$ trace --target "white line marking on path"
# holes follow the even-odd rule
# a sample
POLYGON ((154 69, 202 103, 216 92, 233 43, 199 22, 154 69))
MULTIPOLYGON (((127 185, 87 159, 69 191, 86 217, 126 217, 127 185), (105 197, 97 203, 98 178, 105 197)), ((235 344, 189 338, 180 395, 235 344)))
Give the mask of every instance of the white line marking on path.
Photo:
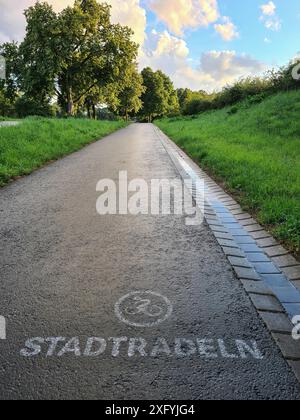
POLYGON ((0 316, 0 340, 6 340, 6 321, 4 317, 2 316, 0 316))

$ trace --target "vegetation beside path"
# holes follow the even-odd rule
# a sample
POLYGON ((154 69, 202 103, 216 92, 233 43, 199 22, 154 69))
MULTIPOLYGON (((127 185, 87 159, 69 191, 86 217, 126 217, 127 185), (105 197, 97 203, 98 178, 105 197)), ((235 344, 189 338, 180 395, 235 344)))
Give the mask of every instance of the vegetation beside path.
POLYGON ((20 125, 12 127, 0 127, 0 186, 4 185, 12 179, 21 176, 29 174, 50 161, 55 160, 78 150, 84 146, 101 138, 127 125, 124 121, 96 121, 76 119, 53 119, 31 118, 23 120, 20 125))
POLYGON ((281 93, 268 98, 258 104, 251 104, 247 101, 239 104, 233 109, 229 107, 221 110, 207 112, 194 117, 183 117, 159 120, 155 123, 197 162, 229 190, 242 205, 244 209, 251 213, 279 240, 299 255, 300 251, 300 97, 299 90, 287 93, 281 93))

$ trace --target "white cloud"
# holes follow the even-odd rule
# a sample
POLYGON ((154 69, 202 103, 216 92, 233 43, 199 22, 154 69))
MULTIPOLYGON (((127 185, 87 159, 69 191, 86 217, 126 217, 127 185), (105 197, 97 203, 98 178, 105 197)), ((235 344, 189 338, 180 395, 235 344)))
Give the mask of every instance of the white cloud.
POLYGON ((159 33, 153 31, 146 43, 143 56, 140 61, 140 68, 150 66, 155 70, 160 69, 170 76, 174 82, 176 87, 188 87, 194 90, 203 90, 212 91, 221 88, 228 83, 231 83, 237 79, 249 75, 256 75, 264 71, 266 67, 264 64, 245 54, 240 55, 233 51, 210 51, 202 54, 197 65, 193 67, 191 60, 189 58, 189 50, 185 41, 172 35, 167 31, 159 33))
POLYGON ((281 30, 282 25, 281 21, 279 17, 276 16, 270 19, 265 20, 265 27, 269 30, 275 31, 277 32, 281 30))
POLYGON ((229 17, 222 17, 223 23, 217 24, 214 25, 215 30, 219 33, 223 40, 228 42, 233 40, 239 37, 239 33, 236 26, 233 23, 229 17))
POLYGON ((277 9, 277 8, 273 1, 269 1, 271 2, 261 5, 260 7, 262 14, 260 17, 260 21, 264 23, 265 27, 269 30, 276 31, 280 31, 282 26, 281 20, 276 13, 277 9))
POLYGON ((112 22, 117 23, 128 26, 134 30, 134 39, 141 47, 144 43, 146 38, 146 13, 145 9, 140 6, 140 0, 106 0, 104 1, 112 6, 112 22))
MULTIPOLYGON (((237 78, 250 74, 257 74, 265 68, 262 63, 246 55, 239 55, 234 51, 211 51, 204 53, 196 63, 190 58, 190 52, 186 41, 165 31, 160 33, 154 31, 146 37, 146 12, 142 5, 142 0, 106 0, 112 7, 112 20, 131 27, 135 32, 135 41, 141 45, 140 54, 140 67, 150 66, 155 69, 160 69, 171 77, 177 87, 189 87, 195 90, 205 89, 210 91, 221 88, 224 84, 233 82, 237 78)), ((156 12, 160 20, 164 21, 173 33, 179 33, 188 28, 206 27, 211 24, 216 24, 220 17, 217 0, 147 0, 152 10, 156 12)), ((0 0, 0 43, 13 39, 22 40, 25 28, 25 21, 22 11, 35 3, 35 0, 0 0)), ((237 30, 229 18, 223 18, 215 28, 226 41, 237 37, 237 30)), ((68 5, 73 4, 73 0, 49 0, 54 7, 58 12, 68 5)))
POLYGON ((276 11, 276 7, 277 8, 273 1, 270 1, 269 3, 261 5, 260 7, 262 11, 263 15, 270 16, 271 16, 275 15, 276 11))
POLYGON ((149 0, 149 8, 154 12, 155 12, 160 21, 164 22, 171 32, 179 36, 183 35, 184 30, 189 28, 194 29, 201 27, 205 27, 217 21, 220 16, 218 6, 217 0, 149 0))

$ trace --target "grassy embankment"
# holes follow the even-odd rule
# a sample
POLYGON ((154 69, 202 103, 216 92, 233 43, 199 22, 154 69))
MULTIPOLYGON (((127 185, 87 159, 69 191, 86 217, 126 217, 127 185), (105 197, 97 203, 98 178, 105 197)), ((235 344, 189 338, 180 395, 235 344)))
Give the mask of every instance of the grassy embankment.
POLYGON ((300 91, 283 93, 271 97, 256 105, 239 104, 237 107, 208 112, 195 117, 167 119, 157 121, 157 125, 220 183, 228 189, 242 205, 244 209, 253 214, 274 236, 299 255, 300 251, 300 91))
POLYGON ((109 134, 116 130, 126 126, 126 122, 96 121, 74 119, 66 120, 29 118, 22 121, 21 124, 15 127, 0 127, 0 186, 4 185, 10 180, 20 176, 26 175, 50 161, 55 160, 78 150, 84 146, 109 134))

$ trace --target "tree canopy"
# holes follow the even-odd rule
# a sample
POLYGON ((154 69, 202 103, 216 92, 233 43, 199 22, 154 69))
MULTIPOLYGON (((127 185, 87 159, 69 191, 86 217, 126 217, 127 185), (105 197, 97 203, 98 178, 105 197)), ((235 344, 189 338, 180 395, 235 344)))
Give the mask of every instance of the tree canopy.
POLYGON ((209 110, 233 105, 240 101, 256 102, 262 100, 265 96, 284 90, 299 89, 299 80, 292 74, 298 61, 293 61, 286 66, 276 71, 272 71, 264 77, 249 77, 240 80, 230 86, 225 86, 220 92, 209 94, 202 90, 194 91, 186 88, 176 90, 170 78, 160 70, 155 71, 148 67, 140 73, 137 62, 139 47, 133 40, 133 31, 128 27, 112 23, 110 6, 95 0, 75 0, 72 6, 67 7, 57 14, 49 3, 38 1, 24 11, 27 24, 24 40, 19 44, 11 42, 0 45, 0 55, 6 60, 6 78, 0 81, 0 115, 11 116, 41 115, 46 116, 56 115, 67 116, 86 115, 92 119, 101 114, 125 118, 137 115, 143 120, 151 121, 155 118, 164 116, 193 115, 209 110))

